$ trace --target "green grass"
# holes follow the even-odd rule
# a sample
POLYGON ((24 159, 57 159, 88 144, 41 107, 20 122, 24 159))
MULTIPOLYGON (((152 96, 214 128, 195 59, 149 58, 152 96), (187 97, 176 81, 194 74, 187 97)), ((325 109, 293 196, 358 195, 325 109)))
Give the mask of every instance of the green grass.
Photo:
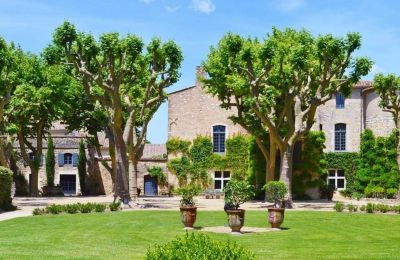
MULTIPOLYGON (((177 211, 133 211, 129 212, 81 214, 71 215, 41 216, 29 217, 0 222, 0 258, 22 259, 27 258, 46 259, 55 258, 87 258, 139 259, 143 258, 148 247, 156 243, 162 243, 170 240, 179 235, 183 235, 184 231, 177 211)), ((269 259, 273 258, 284 259, 341 259, 345 258, 374 259, 400 259, 400 215, 366 214, 359 214, 328 212, 314 212, 288 211, 283 226, 288 229, 278 232, 273 232, 253 234, 245 234, 237 236, 209 233, 213 238, 223 240, 233 240, 256 253, 257 257, 261 259, 269 259)), ((224 212, 203 212, 199 211, 195 227, 220 226, 226 224, 226 217, 224 212)), ((254 211, 246 211, 246 226, 261 227, 267 227, 266 212, 254 211)))

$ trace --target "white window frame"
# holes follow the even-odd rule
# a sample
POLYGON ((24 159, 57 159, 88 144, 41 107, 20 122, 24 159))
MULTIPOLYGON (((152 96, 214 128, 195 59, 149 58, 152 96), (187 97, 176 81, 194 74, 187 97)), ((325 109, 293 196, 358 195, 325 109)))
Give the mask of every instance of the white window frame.
POLYGON ((231 178, 231 172, 229 171, 214 171, 213 177, 214 183, 214 187, 215 191, 218 191, 222 192, 224 188, 224 181, 229 181, 231 178), (221 181, 221 189, 215 189, 215 181, 217 180, 221 181), (216 177, 215 176, 217 172, 221 173, 221 177, 218 178, 216 177), (224 178, 224 173, 228 173, 230 174, 229 177, 224 178))
POLYGON ((334 179, 335 181, 335 186, 336 190, 341 191, 341 190, 345 190, 347 185, 346 179, 344 174, 344 176, 338 176, 338 171, 342 171, 344 172, 344 170, 340 169, 329 169, 328 171, 327 182, 328 186, 330 184, 329 180, 334 179), (338 179, 343 179, 344 181, 344 187, 342 188, 338 188, 338 179), (335 171, 335 176, 329 176, 329 172, 331 171, 335 171))
POLYGON ((220 154, 225 154, 226 150, 226 142, 228 135, 228 126, 226 124, 222 123, 216 123, 211 125, 211 137, 213 138, 211 138, 213 146, 213 152, 214 150, 214 132, 213 128, 214 126, 218 126, 220 125, 225 127, 225 137, 224 141, 225 147, 224 152, 215 152, 213 153, 220 154))

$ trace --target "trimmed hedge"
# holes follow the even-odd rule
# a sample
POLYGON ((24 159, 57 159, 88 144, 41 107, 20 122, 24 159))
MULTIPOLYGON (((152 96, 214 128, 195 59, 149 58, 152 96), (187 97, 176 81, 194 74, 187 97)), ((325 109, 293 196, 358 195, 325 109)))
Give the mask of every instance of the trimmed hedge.
POLYGON ((12 182, 12 176, 13 174, 11 170, 5 167, 0 166, 0 209, 7 211, 12 210, 16 209, 15 208, 12 204, 11 192, 12 182))

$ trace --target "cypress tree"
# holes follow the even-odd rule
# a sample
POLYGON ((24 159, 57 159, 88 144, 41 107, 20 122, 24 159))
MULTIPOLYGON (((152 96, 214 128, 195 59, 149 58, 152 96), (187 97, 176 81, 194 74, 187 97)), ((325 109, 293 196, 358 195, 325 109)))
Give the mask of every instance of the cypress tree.
POLYGON ((55 166, 55 156, 54 151, 55 147, 51 135, 49 135, 48 138, 47 145, 46 162, 45 167, 46 165, 46 171, 47 185, 48 187, 52 187, 54 186, 55 166))
POLYGON ((85 184, 86 166, 86 162, 85 147, 83 139, 82 138, 79 145, 78 164, 78 173, 80 182, 81 192, 84 196, 85 192, 85 188, 86 190, 85 184))

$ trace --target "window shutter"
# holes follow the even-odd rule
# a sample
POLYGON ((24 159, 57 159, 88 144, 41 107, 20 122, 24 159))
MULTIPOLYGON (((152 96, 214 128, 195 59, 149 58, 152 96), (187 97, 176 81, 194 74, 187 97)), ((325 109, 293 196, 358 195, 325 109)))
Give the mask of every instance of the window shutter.
POLYGON ((59 153, 58 156, 58 163, 61 168, 64 164, 64 154, 63 153, 59 153))
POLYGON ((41 155, 40 162, 40 164, 38 165, 43 166, 44 156, 45 155, 41 155))
POLYGON ((77 167, 78 163, 78 154, 77 153, 73 153, 72 157, 72 161, 73 167, 77 167))

